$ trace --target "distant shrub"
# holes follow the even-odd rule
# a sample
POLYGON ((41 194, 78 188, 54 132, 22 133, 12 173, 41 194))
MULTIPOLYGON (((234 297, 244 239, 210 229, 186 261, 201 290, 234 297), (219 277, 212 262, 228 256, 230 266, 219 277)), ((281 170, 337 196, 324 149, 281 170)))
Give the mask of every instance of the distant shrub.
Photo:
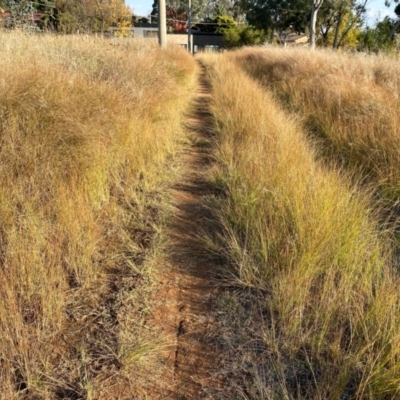
POLYGON ((223 37, 224 45, 228 48, 232 48, 244 46, 249 45, 256 45, 262 43, 265 39, 265 32, 250 25, 237 24, 233 18, 225 15, 222 15, 215 18, 214 22, 218 24, 218 27, 215 32, 222 33, 223 37))

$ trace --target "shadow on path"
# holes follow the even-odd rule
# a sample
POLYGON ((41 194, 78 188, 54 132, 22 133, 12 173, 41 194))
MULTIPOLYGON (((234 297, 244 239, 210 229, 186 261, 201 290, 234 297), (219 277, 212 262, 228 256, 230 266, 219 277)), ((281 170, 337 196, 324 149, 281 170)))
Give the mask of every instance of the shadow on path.
POLYGON ((218 228, 208 204, 210 199, 220 195, 208 180, 209 172, 214 166, 213 150, 212 117, 209 110, 211 96, 203 67, 199 80, 199 86, 191 114, 187 117, 187 125, 192 141, 183 154, 180 182, 173 186, 172 204, 175 210, 171 219, 167 235, 167 246, 168 260, 171 266, 163 280, 163 303, 157 312, 159 320, 169 327, 165 329, 175 332, 175 346, 168 356, 171 372, 168 378, 171 382, 165 388, 163 399, 218 399, 221 385, 213 376, 218 367, 218 350, 215 339, 215 327, 212 310, 218 291, 215 275, 221 261, 216 255, 208 251, 204 241, 205 233, 218 228))
POLYGON ((193 399, 206 398, 217 398, 219 382, 212 380, 213 371, 218 368, 217 359, 218 350, 213 339, 215 327, 212 314, 213 300, 217 297, 218 290, 214 277, 220 261, 216 255, 207 250, 204 241, 204 234, 216 229, 217 225, 207 204, 210 198, 219 195, 208 179, 209 172, 213 167, 213 139, 212 128, 213 124, 210 108, 211 94, 206 81, 204 68, 202 70, 198 92, 194 102, 192 114, 188 118, 188 129, 191 133, 193 143, 184 156, 182 181, 173 187, 176 212, 172 219, 168 237, 170 260, 179 275, 179 321, 174 369, 177 382, 177 398, 193 399))

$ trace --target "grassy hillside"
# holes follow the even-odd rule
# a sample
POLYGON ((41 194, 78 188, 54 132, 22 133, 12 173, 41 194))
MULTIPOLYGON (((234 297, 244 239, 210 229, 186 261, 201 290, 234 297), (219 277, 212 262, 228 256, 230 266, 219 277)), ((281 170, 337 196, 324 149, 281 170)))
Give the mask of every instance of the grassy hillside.
MULTIPOLYGON (((214 119, 216 160, 218 164, 213 176, 214 183, 225 193, 226 197, 211 205, 220 224, 220 233, 210 233, 210 248, 227 261, 220 272, 228 289, 221 297, 218 311, 221 327, 221 343, 230 354, 221 373, 226 380, 225 398, 262 399, 385 399, 398 397, 400 384, 399 358, 400 354, 400 299, 398 273, 392 266, 390 235, 379 224, 379 211, 371 211, 372 197, 354 185, 365 179, 365 175, 349 178, 318 160, 320 153, 303 129, 297 114, 286 112, 277 104, 276 97, 302 110, 311 102, 307 112, 336 122, 338 104, 345 104, 347 122, 340 125, 341 133, 349 125, 358 131, 352 142, 362 146, 384 146, 380 140, 383 132, 372 129, 379 126, 379 116, 371 117, 375 125, 366 120, 382 107, 386 113, 395 102, 392 88, 397 78, 383 66, 381 70, 381 81, 373 87, 388 99, 384 104, 355 95, 344 97, 336 91, 349 88, 349 84, 341 81, 343 75, 358 70, 345 59, 335 64, 335 72, 330 72, 330 82, 322 65, 326 57, 317 53, 312 64, 321 66, 302 79, 298 77, 304 69, 312 70, 312 66, 300 64, 300 54, 311 62, 314 53, 266 53, 250 49, 242 52, 200 57, 207 69, 213 96, 212 114, 214 119), (244 73, 242 66, 274 90, 266 90, 244 73), (332 107, 324 88, 330 88, 333 103, 332 107), (276 61, 283 58, 290 54, 292 62, 276 61), (361 126, 369 128, 364 136, 361 126)), ((378 165, 384 165, 389 158, 358 158, 359 164, 347 159, 348 139, 343 138, 334 153, 356 166, 354 176, 362 162, 371 169, 378 165)), ((391 179, 375 175, 374 182, 379 182, 379 190, 386 190, 391 179)), ((371 88, 354 84, 354 89, 378 96, 371 88)), ((333 140, 320 144, 326 152, 333 153, 333 140)), ((397 142, 390 130, 384 137, 397 142)), ((393 144, 384 148, 394 157, 393 144)), ((386 68, 397 68, 394 63, 386 68)))
POLYGON ((0 33, 0 255, 0 344, 1 352, 0 391, 2 399, 125 399, 133 399, 132 370, 146 349, 138 332, 147 276, 145 256, 152 252, 152 241, 160 223, 157 207, 170 172, 171 156, 179 148, 182 135, 180 124, 193 81, 195 62, 181 49, 162 50, 155 45, 143 42, 111 41, 82 37, 30 36, 0 33))

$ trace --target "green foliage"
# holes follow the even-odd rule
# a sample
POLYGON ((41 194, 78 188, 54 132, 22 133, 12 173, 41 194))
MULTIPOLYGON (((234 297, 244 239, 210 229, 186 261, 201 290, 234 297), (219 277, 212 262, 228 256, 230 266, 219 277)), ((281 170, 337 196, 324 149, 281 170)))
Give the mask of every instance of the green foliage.
POLYGON ((359 32, 362 26, 365 15, 367 11, 366 4, 366 0, 359 2, 355 0, 326 0, 322 5, 321 9, 318 15, 319 16, 317 24, 321 34, 319 39, 319 43, 325 46, 333 47, 335 49, 342 47, 355 48, 358 42, 359 32))
POLYGON ((233 17, 226 15, 219 15, 215 18, 215 22, 220 26, 233 25, 237 24, 236 23, 233 17))
POLYGON ((33 29, 38 30, 55 30, 64 33, 73 33, 79 30, 89 32, 103 32, 112 26, 116 27, 122 24, 126 27, 131 26, 132 12, 125 4, 124 0, 108 0, 104 1, 92 0, 85 0, 83 3, 78 0, 57 0, 53 1, 49 0, 0 0, 4 4, 4 8, 12 15, 7 24, 8 28, 13 28, 18 27, 31 30, 33 29), (38 12, 41 16, 41 20, 32 21, 32 15, 38 12))
POLYGON ((31 29, 35 27, 34 23, 32 21, 31 14, 37 12, 33 5, 33 3, 26 0, 4 0, 4 5, 7 11, 11 13, 11 18, 8 27, 13 28, 18 27, 24 29, 31 29))
POLYGON ((394 23, 389 17, 385 17, 385 19, 377 24, 375 28, 371 28, 367 27, 365 30, 360 33, 359 40, 359 44, 358 48, 359 50, 375 52, 384 51, 389 51, 393 50, 395 46, 394 42, 390 40, 389 35, 394 23))
POLYGON ((241 41, 239 27, 237 26, 232 26, 224 29, 222 30, 224 45, 228 48, 240 47, 240 42, 241 41))
POLYGON ((154 23, 158 23, 158 1, 156 0, 154 0, 152 7, 151 18, 152 22, 154 23))
POLYGON ((59 16, 59 30, 63 33, 69 33, 67 34, 73 33, 76 29, 78 22, 75 17, 75 16, 70 13, 68 11, 63 13, 59 16))
POLYGON ((265 36, 264 31, 255 28, 251 26, 242 26, 242 29, 240 30, 241 44, 242 45, 255 45, 260 44, 265 41, 265 36))
POLYGON ((340 47, 348 49, 353 49, 357 47, 359 39, 361 33, 360 26, 360 22, 353 12, 349 11, 342 14, 330 28, 325 30, 318 40, 318 44, 328 47, 332 47, 336 49, 340 47))
POLYGON ((397 16, 400 17, 400 4, 399 4, 395 7, 394 11, 397 16))
MULTIPOLYGON (((191 0, 192 19, 195 23, 200 22, 208 22, 219 16, 227 15, 236 19, 243 14, 239 1, 225 0, 215 0, 211 1, 207 0, 191 0)), ((186 11, 188 7, 188 0, 166 0, 166 6, 178 9, 180 8, 186 11)), ((158 13, 158 2, 155 0, 152 7, 153 7, 152 16, 156 16, 158 13)))
POLYGON ((232 24, 228 27, 219 30, 223 35, 224 45, 228 48, 232 48, 244 46, 255 45, 260 44, 265 41, 265 31, 257 29, 255 27, 247 25, 242 25, 232 24))
POLYGON ((196 27, 202 32, 219 33, 223 33, 224 29, 226 29, 237 24, 233 17, 226 15, 219 15, 214 18, 208 18, 204 19, 201 23, 196 23, 196 27))
POLYGON ((76 0, 56 0, 56 12, 55 17, 56 25, 56 29, 68 33, 72 33, 78 31, 90 33, 91 32, 103 32, 107 30, 111 27, 115 27, 123 22, 126 23, 132 21, 132 11, 125 5, 124 0, 109 0, 102 2, 95 0, 87 0, 82 3, 76 0))
POLYGON ((310 0, 264 0, 260 1, 252 0, 241 0, 242 7, 246 12, 247 21, 252 25, 260 29, 285 30, 291 27, 296 32, 305 31, 309 23, 310 9, 310 0))
POLYGON ((150 22, 149 18, 145 17, 141 17, 135 16, 132 18, 133 24, 137 23, 141 24, 145 24, 150 23, 150 22))
POLYGON ((16 27, 24 29, 34 30, 46 28, 54 21, 55 8, 56 6, 54 2, 46 0, 36 0, 32 1, 26 0, 0 0, 0 8, 3 8, 11 14, 11 18, 7 21, 6 26, 9 28, 16 28, 16 27), (31 15, 35 13, 41 13, 41 21, 33 21, 31 15))

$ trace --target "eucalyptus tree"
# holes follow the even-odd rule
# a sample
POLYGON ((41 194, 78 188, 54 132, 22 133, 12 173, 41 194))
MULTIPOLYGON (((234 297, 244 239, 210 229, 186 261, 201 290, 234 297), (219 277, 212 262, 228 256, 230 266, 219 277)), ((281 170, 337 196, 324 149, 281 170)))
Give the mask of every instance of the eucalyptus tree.
MULTIPOLYGON (((206 21, 214 19, 218 16, 224 15, 236 18, 238 16, 240 16, 240 0, 191 0, 191 4, 192 18, 195 22, 200 21, 206 21)), ((171 9, 178 10, 188 10, 188 0, 166 0, 166 6, 171 9)), ((151 13, 153 21, 156 21, 158 13, 158 0, 154 0, 151 13)))
POLYGON ((311 8, 310 29, 310 38, 309 40, 311 49, 315 49, 316 41, 316 26, 318 13, 323 3, 323 0, 311 0, 311 8))
POLYGON ((366 7, 368 0, 363 0, 359 1, 355 0, 325 0, 320 10, 317 25, 319 25, 319 29, 322 36, 322 41, 325 46, 328 44, 328 36, 334 49, 339 48, 344 42, 346 38, 353 29, 360 28, 362 24, 367 11, 366 7))
MULTIPOLYGON (((395 7, 394 11, 398 19, 395 22, 389 34, 389 38, 390 40, 393 39, 394 35, 399 27, 400 27, 400 4, 397 4, 396 9, 395 7)), ((390 4, 390 2, 386 1, 386 5, 389 6, 390 4)), ((394 0, 394 3, 398 3, 400 1, 398 0, 394 0)))
POLYGON ((194 17, 199 20, 203 20, 204 21, 213 19, 220 15, 226 15, 230 16, 230 11, 232 7, 232 2, 229 0, 195 0, 194 6, 192 5, 193 9, 194 17))
POLYGON ((56 16, 57 29, 65 33, 84 32, 90 33, 93 32, 104 32, 113 26, 117 26, 123 22, 129 24, 132 19, 132 15, 131 11, 125 4, 124 0, 55 0, 56 6, 56 16))
POLYGON ((9 25, 10 28, 14 28, 18 27, 21 28, 25 28, 34 27, 34 24, 32 16, 37 11, 34 6, 32 1, 26 0, 5 0, 4 5, 7 10, 10 14, 11 25, 9 25))
POLYGON ((355 27, 359 27, 362 25, 363 19, 367 11, 366 7, 368 0, 363 0, 357 3, 353 0, 339 0, 343 3, 343 7, 339 7, 337 17, 337 21, 335 30, 335 34, 333 44, 333 49, 338 49, 342 44, 344 40, 351 30, 355 27), (345 21, 345 26, 343 27, 342 25, 345 21))
POLYGON ((270 39, 272 42, 275 32, 286 31, 290 29, 296 32, 304 32, 308 24, 309 15, 310 9, 308 0, 242 0, 241 5, 246 14, 246 18, 249 24, 259 29, 268 30, 270 33, 270 39))

